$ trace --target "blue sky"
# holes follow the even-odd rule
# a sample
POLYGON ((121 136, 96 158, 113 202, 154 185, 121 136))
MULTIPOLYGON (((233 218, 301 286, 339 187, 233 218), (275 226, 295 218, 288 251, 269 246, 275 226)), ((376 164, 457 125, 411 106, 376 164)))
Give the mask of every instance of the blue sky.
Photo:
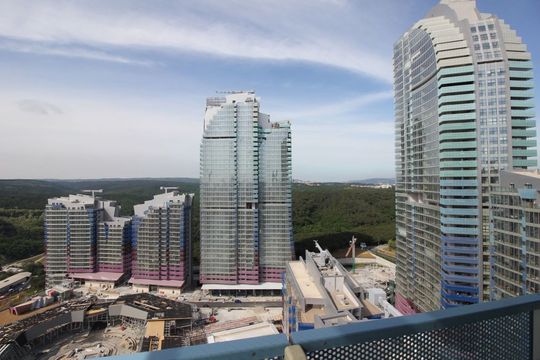
MULTIPOLYGON (((261 99, 263 111, 269 113, 274 121, 291 120, 293 128, 293 177, 305 180, 334 181, 394 176, 393 100, 392 95, 392 46, 399 36, 436 4, 436 0, 385 0, 209 1, 128 1, 0 0, 0 171, 0 178, 198 177, 199 147, 202 131, 205 98, 223 90, 256 90, 261 99)), ((528 44, 537 68, 540 56, 539 27, 540 2, 536 0, 478 0, 479 9, 505 19, 528 44)))

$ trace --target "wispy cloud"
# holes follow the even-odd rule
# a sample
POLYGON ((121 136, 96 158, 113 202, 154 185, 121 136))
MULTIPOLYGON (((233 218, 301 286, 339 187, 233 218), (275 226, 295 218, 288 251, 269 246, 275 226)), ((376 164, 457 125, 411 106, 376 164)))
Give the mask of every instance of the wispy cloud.
POLYGON ((293 119, 300 119, 317 117, 318 118, 322 117, 335 116, 347 113, 361 109, 361 108, 374 103, 390 99, 394 96, 392 91, 381 91, 372 93, 362 94, 358 96, 327 104, 319 106, 315 106, 305 107, 305 110, 293 111, 289 110, 282 113, 286 113, 288 118, 293 119))
POLYGON ((59 115, 63 113, 63 112, 58 106, 45 102, 37 100, 31 99, 26 99, 17 101, 18 106, 21 111, 26 112, 33 113, 41 115, 45 115, 54 114, 59 115))
POLYGON ((2 39, 0 39, 0 50, 28 53, 34 54, 59 56, 73 58, 80 58, 93 60, 113 62, 125 64, 129 64, 145 66, 151 66, 155 64, 155 62, 144 60, 140 60, 107 53, 102 51, 80 48, 82 47, 51 44, 46 44, 30 41, 17 41, 2 39))
MULTIPOLYGON (((80 49, 81 44, 97 48, 104 47, 117 50, 134 48, 141 49, 160 49, 168 51, 192 51, 216 55, 257 59, 306 61, 338 67, 373 77, 386 82, 391 82, 391 61, 388 49, 381 47, 379 40, 386 35, 373 29, 381 16, 392 17, 387 12, 390 7, 382 5, 373 6, 371 2, 325 1, 232 1, 164 2, 120 1, 112 2, 98 1, 92 2, 5 0, 0 3, 0 36, 13 40, 34 42, 34 46, 10 46, 13 51, 32 51, 63 56, 76 56, 120 62, 138 62, 107 53, 102 53, 80 49), (61 46, 74 45, 76 50, 72 52, 61 46), (39 49, 35 45, 36 41, 40 43, 39 49)), ((393 13, 400 10, 400 6, 394 6, 393 13)))

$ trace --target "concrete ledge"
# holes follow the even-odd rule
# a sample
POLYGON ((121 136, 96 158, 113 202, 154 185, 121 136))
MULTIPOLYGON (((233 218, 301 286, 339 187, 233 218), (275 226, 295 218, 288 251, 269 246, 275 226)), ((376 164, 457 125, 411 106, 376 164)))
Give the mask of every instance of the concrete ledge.
POLYGON ((290 345, 285 348, 284 353, 284 359, 287 360, 307 360, 307 358, 301 346, 299 345, 290 345))

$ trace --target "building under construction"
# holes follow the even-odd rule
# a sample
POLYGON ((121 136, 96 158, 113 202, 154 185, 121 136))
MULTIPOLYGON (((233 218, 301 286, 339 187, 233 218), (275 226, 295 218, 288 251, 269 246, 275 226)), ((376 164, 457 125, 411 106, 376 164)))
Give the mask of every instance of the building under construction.
POLYGON ((200 218, 200 238, 201 252, 200 283, 214 285, 226 291, 236 289, 238 285, 252 284, 251 290, 257 290, 257 285, 271 282, 279 284, 287 262, 293 257, 291 189, 292 185, 291 164, 291 130, 289 122, 271 123, 269 115, 260 112, 260 100, 252 91, 244 92, 230 92, 224 97, 212 97, 207 99, 200 162, 200 191, 201 195, 200 218))
POLYGON ((306 251, 305 259, 289 262, 284 279, 283 296, 284 300, 283 321, 283 332, 288 335, 292 332, 301 330, 325 327, 366 320, 397 316, 401 316, 400 312, 387 302, 384 290, 377 288, 365 288, 332 256, 328 250, 324 250, 316 243, 319 252, 312 252, 306 251))
POLYGON ((95 282, 98 287, 112 287, 130 273, 130 218, 118 217, 120 208, 115 201, 103 200, 95 196, 96 191, 92 191, 92 195, 79 194, 49 199, 45 209, 45 216, 46 284, 48 288, 59 285, 69 277, 90 285, 95 282))
POLYGON ((183 286, 191 283, 191 207, 194 194, 181 194, 177 191, 169 191, 171 188, 162 188, 166 192, 154 196, 152 200, 134 206, 133 227, 133 270, 132 277, 129 281, 137 291, 157 291, 163 294, 178 294, 183 286))
MULTIPOLYGON (((94 297, 74 300, 64 303, 60 306, 26 319, 18 321, 0 328, 0 360, 32 359, 36 354, 45 351, 51 356, 55 355, 50 350, 56 342, 75 335, 110 329, 117 327, 130 336, 124 336, 124 340, 128 342, 127 347, 124 351, 133 352, 158 350, 170 347, 186 346, 194 342, 190 338, 193 332, 193 309, 191 305, 170 300, 145 293, 122 296, 112 302, 100 302, 94 297)), ((100 356, 115 355, 119 353, 113 342, 107 349, 106 353, 100 353, 100 356)), ((99 342, 94 342, 92 346, 99 348, 104 346, 99 342)), ((90 346, 85 341, 83 346, 79 343, 78 347, 90 346)), ((69 351, 65 357, 70 359, 69 351)))

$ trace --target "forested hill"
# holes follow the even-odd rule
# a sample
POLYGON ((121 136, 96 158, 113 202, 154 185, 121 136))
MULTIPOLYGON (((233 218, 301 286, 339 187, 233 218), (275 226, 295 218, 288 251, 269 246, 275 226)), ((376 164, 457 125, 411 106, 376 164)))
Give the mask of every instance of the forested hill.
MULTIPOLYGON (((43 250, 43 221, 42 212, 48 198, 76 193, 83 189, 104 189, 103 197, 121 203, 123 215, 132 215, 133 205, 149 199, 155 194, 160 193, 160 186, 178 186, 180 191, 195 193, 192 228, 194 247, 194 255, 197 262, 199 254, 199 215, 198 180, 186 178, 168 178, 164 179, 109 179, 87 180, 0 180, 0 264, 39 253, 43 250)), ((313 240, 317 238, 323 246, 333 250, 345 247, 353 234, 363 241, 371 244, 382 243, 394 238, 394 190, 353 187, 347 184, 322 184, 316 186, 301 184, 293 184, 293 218, 295 246, 297 255, 303 255, 305 248, 313 249, 313 240)))

